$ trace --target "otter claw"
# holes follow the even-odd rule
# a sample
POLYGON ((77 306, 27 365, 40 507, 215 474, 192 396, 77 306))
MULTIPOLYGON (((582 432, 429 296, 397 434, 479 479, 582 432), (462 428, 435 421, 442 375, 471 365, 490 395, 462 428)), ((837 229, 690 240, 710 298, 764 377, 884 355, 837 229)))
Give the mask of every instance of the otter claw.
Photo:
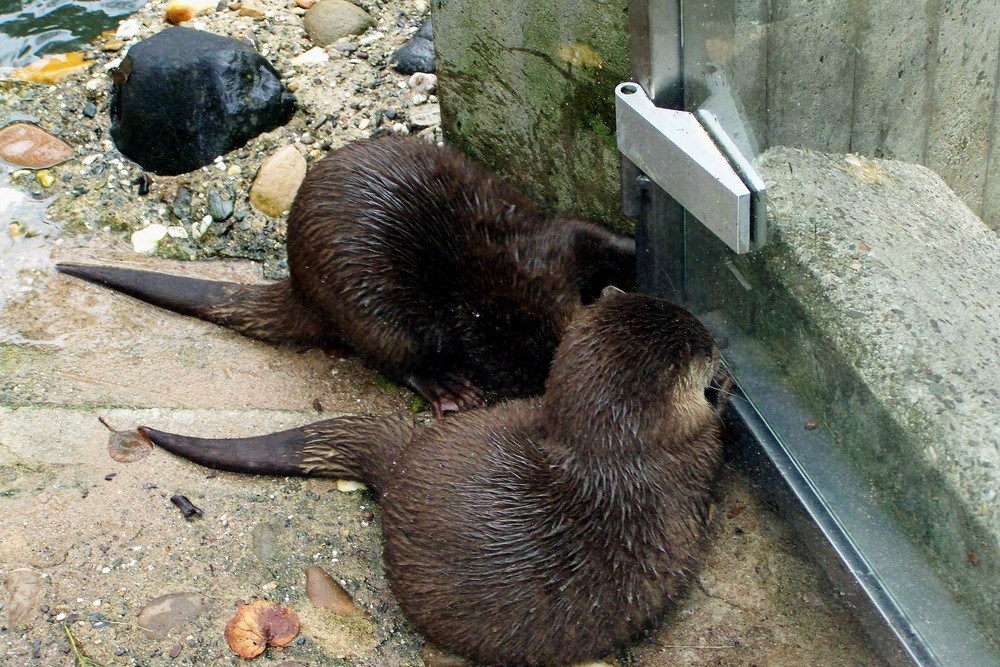
POLYGON ((457 412, 484 404, 484 395, 480 390, 464 378, 458 377, 447 377, 440 381, 436 379, 411 377, 408 383, 430 403, 435 418, 440 419, 448 412, 457 412))

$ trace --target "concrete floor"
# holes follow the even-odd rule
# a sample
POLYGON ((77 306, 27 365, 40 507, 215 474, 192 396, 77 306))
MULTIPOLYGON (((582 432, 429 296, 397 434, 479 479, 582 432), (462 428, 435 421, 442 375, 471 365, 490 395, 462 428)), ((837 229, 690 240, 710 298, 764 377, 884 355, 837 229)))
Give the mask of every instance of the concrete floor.
MULTIPOLYGON (((66 620, 81 650, 102 665, 242 664, 226 645, 222 632, 237 600, 270 599, 289 605, 302 617, 303 635, 282 652, 270 648, 254 665, 274 665, 290 659, 308 665, 422 665, 421 640, 409 627, 389 593, 381 568, 377 503, 368 492, 341 493, 333 481, 252 477, 208 471, 158 450, 140 461, 119 464, 108 455, 109 432, 98 418, 123 431, 141 424, 202 435, 252 435, 291 426, 345 412, 390 413, 406 410, 413 396, 403 389, 388 387, 354 359, 264 345, 197 321, 168 313, 53 272, 49 263, 17 278, 29 285, 0 315, 0 578, 8 585, 0 618, 0 664, 63 665, 71 662, 66 620), (341 618, 312 607, 304 593, 304 567, 320 564, 371 614, 372 620, 341 618), (137 627, 138 614, 153 599, 169 593, 186 593, 199 607, 170 621, 177 624, 154 638, 137 627), (205 514, 188 522, 168 499, 175 494, 186 494, 205 514)), ((710 540, 705 547, 704 568, 684 605, 647 638, 606 659, 616 665, 675 665, 874 667, 883 664, 787 524, 759 501, 738 471, 729 466, 720 480, 710 540)), ((54 259, 117 260, 189 274, 252 281, 260 275, 251 263, 170 263, 137 256, 115 237, 68 241, 52 250, 54 259)))

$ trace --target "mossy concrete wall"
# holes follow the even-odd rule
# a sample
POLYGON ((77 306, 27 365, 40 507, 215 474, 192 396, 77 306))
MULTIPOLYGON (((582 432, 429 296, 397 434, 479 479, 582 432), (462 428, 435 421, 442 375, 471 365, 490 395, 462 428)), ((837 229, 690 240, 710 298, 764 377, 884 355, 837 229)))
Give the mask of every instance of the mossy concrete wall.
POLYGON ((994 379, 1000 376, 1000 240, 932 171, 914 164, 781 148, 768 150, 757 163, 769 184, 769 217, 774 239, 763 251, 740 258, 734 265, 752 289, 737 296, 727 311, 742 314, 742 326, 765 343, 818 416, 872 486, 873 494, 882 501, 996 643, 1000 643, 996 621, 1000 613, 1000 396, 994 379))
POLYGON ((443 125, 446 140, 476 160, 508 177, 518 188, 539 200, 548 210, 597 220, 619 229, 629 229, 632 223, 620 213, 620 161, 615 142, 614 86, 629 79, 626 0, 600 0, 584 3, 573 0, 538 1, 534 0, 435 0, 432 6, 443 125))

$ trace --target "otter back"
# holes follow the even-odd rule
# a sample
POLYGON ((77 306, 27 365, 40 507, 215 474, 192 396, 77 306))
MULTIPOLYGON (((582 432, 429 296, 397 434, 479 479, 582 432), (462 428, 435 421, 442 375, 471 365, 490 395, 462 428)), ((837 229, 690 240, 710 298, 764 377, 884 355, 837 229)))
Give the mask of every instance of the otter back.
POLYGON ((629 289, 634 281, 634 242, 587 222, 545 217, 536 205, 501 179, 454 151, 419 140, 388 137, 351 143, 317 162, 300 187, 288 219, 287 247, 290 278, 274 286, 235 286, 162 278, 164 285, 149 273, 102 270, 101 274, 63 264, 59 270, 103 284, 164 307, 218 323, 259 339, 313 344, 336 343, 353 350, 369 364, 428 398, 437 414, 478 404, 486 397, 526 396, 541 393, 553 351, 578 306, 593 299, 608 282, 629 289))
POLYGON ((223 469, 271 474, 326 475, 360 480, 377 490, 382 506, 385 570, 395 596, 408 619, 433 642, 481 664, 560 666, 599 658, 649 625, 679 598, 697 567, 696 554, 706 526, 710 488, 722 458, 719 411, 705 396, 718 371, 718 354, 710 334, 686 310, 642 295, 607 294, 577 316, 557 349, 543 398, 511 401, 423 425, 392 417, 342 417, 267 436, 232 440, 205 440, 147 430, 154 443, 206 465, 223 469))

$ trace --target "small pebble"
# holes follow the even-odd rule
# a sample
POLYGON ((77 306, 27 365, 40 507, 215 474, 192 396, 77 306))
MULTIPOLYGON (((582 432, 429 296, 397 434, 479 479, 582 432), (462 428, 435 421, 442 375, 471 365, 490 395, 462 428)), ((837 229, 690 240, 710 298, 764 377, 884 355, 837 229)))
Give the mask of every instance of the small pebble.
POLYGON ((222 221, 227 219, 233 214, 234 208, 234 203, 232 193, 227 191, 224 195, 213 185, 208 192, 208 211, 211 218, 216 221, 222 221))
POLYGON ((407 82, 407 86, 416 93, 429 94, 435 92, 437 85, 437 76, 431 73, 417 72, 410 76, 407 82))
POLYGON ((175 217, 181 220, 185 220, 189 218, 191 213, 191 192, 187 188, 182 186, 177 189, 174 199, 171 205, 171 211, 175 217))
POLYGON ((412 96, 411 101, 413 105, 420 105, 426 102, 428 98, 426 94, 419 93, 412 96))
POLYGON ((183 644, 174 645, 170 651, 170 657, 175 659, 179 656, 183 648, 183 644))
POLYGON ((335 50, 346 53, 354 53, 359 47, 355 44, 347 40, 338 40, 332 45, 335 50))
POLYGON ((348 480, 337 480, 336 486, 339 491, 346 493, 368 489, 365 485, 359 482, 348 480))
POLYGON ((97 113, 97 108, 93 101, 88 101, 84 106, 82 111, 83 115, 89 118, 94 118, 97 113))
POLYGON ((106 481, 110 481, 114 479, 117 475, 119 473, 115 472, 112 472, 107 474, 104 478, 106 481))
POLYGON ((55 181, 55 177, 52 172, 46 169, 47 170, 41 170, 36 173, 36 178, 41 185, 46 189, 52 186, 55 181))
POLYGON ((119 24, 115 32, 116 37, 123 40, 127 40, 138 36, 144 27, 140 19, 130 18, 119 24))

